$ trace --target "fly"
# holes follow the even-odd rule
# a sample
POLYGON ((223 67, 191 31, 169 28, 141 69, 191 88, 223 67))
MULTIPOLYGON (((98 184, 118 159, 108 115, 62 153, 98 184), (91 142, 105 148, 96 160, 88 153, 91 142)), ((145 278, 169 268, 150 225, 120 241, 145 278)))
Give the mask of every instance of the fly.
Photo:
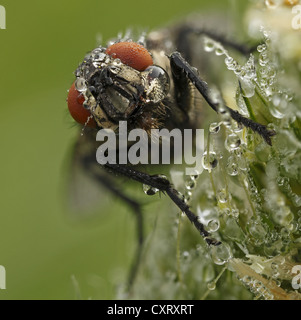
POLYGON ((249 128, 260 135, 271 146, 271 137, 276 134, 264 125, 257 123, 215 100, 209 86, 199 75, 200 63, 198 57, 199 53, 194 50, 192 36, 197 37, 204 36, 209 37, 245 55, 249 54, 254 49, 225 39, 211 32, 197 28, 191 24, 187 23, 176 27, 151 33, 140 41, 135 42, 130 39, 119 39, 108 45, 95 48, 84 59, 75 72, 76 78, 69 91, 68 98, 68 107, 73 118, 83 126, 83 132, 78 143, 74 156, 77 162, 91 178, 108 189, 127 203, 133 211, 137 219, 139 248, 129 278, 129 286, 133 283, 139 263, 143 241, 143 228, 141 206, 136 200, 132 199, 119 189, 107 173, 123 176, 150 187, 149 191, 151 195, 153 190, 160 191, 167 195, 178 208, 184 213, 205 240, 209 246, 218 246, 221 242, 213 238, 191 210, 189 206, 165 176, 159 175, 148 175, 142 168, 118 163, 107 163, 102 166, 95 162, 95 153, 99 143, 95 140, 99 129, 109 129, 116 133, 120 122, 126 120, 128 131, 139 128, 145 130, 147 134, 153 129, 160 129, 165 128, 169 130, 176 128, 182 130, 200 127, 205 103, 218 113, 227 113, 239 124, 249 128))

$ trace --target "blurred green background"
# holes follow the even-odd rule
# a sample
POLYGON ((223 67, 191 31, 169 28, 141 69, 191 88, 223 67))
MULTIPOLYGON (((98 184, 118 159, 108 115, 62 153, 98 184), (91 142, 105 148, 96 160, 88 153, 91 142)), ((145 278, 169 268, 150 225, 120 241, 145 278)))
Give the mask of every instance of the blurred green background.
POLYGON ((0 93, 1 151, 0 264, 6 268, 7 278, 7 290, 0 290, 0 299, 73 299, 77 293, 71 279, 73 275, 79 285, 82 298, 112 299, 115 295, 114 279, 125 276, 125 266, 129 266, 134 240, 134 222, 126 207, 110 198, 101 211, 110 213, 84 222, 74 222, 69 216, 63 200, 65 196, 63 185, 71 147, 79 133, 76 129, 71 127, 66 110, 66 100, 67 91, 73 80, 73 72, 87 51, 95 48, 97 35, 102 34, 104 41, 131 26, 152 29, 191 12, 201 11, 208 6, 223 9, 233 6, 233 1, 189 1, 177 0, 171 1, 153 0, 149 2, 135 1, 100 1, 92 0, 70 1, 9 0, 0 2, 6 9, 6 30, 0 30, 0 71, 0 93))

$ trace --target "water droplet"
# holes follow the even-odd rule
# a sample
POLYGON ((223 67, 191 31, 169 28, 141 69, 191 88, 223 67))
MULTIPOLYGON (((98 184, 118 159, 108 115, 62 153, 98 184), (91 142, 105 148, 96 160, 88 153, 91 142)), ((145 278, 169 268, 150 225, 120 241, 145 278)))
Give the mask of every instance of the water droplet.
POLYGON ((285 115, 281 112, 280 112, 279 108, 275 107, 275 105, 271 105, 269 109, 270 112, 272 116, 278 119, 282 119, 285 115))
POLYGON ((188 251, 184 251, 182 254, 183 259, 186 260, 190 257, 190 253, 188 251))
POLYGON ((232 127, 233 131, 237 133, 242 131, 243 130, 243 126, 242 124, 235 121, 234 121, 232 125, 232 127))
POLYGON ((251 226, 250 224, 249 231, 254 240, 256 240, 256 242, 257 246, 262 244, 264 240, 267 233, 263 226, 261 224, 252 222, 251 226))
POLYGON ((226 168, 227 173, 232 176, 236 176, 238 173, 238 165, 236 159, 237 158, 233 155, 231 155, 228 159, 227 165, 226 168))
POLYGON ((86 82, 84 78, 78 77, 75 81, 75 87, 77 91, 82 92, 86 91, 87 89, 86 82))
POLYGON ((190 179, 193 180, 195 180, 196 181, 199 177, 200 174, 199 173, 196 169, 194 173, 190 175, 190 179))
POLYGON ((225 189, 222 189, 218 192, 217 197, 219 202, 222 203, 226 203, 228 201, 227 194, 225 189))
POLYGON ((211 256, 214 263, 218 265, 222 265, 229 261, 232 257, 232 255, 231 250, 229 245, 225 243, 223 243, 217 246, 213 246, 209 249, 211 249, 211 256))
POLYGON ((240 155, 242 156, 237 156, 236 161, 237 159, 237 164, 240 170, 245 171, 249 170, 248 169, 248 165, 246 160, 244 156, 240 155))
POLYGON ((272 214, 273 219, 275 222, 276 223, 283 226, 288 226, 286 225, 290 224, 293 219, 293 216, 288 206, 282 206, 280 207, 279 207, 273 211, 273 216, 272 214))
POLYGON ((209 282, 207 285, 207 288, 210 290, 215 290, 216 286, 216 285, 215 281, 211 281, 213 282, 209 282))
POLYGON ((187 190, 191 190, 195 188, 196 184, 195 180, 193 179, 188 179, 190 180, 186 181, 185 186, 187 190))
POLYGON ((234 60, 233 62, 228 64, 227 66, 228 70, 232 70, 233 71, 237 69, 238 65, 238 63, 234 60))
POLYGON ((240 138, 235 134, 234 133, 229 135, 228 135, 225 142, 225 146, 228 151, 232 151, 240 147, 241 142, 240 138))
POLYGON ((225 63, 227 66, 232 65, 232 64, 234 60, 232 57, 228 56, 225 58, 225 63))
POLYGON ((295 193, 291 199, 293 203, 294 206, 296 207, 300 207, 301 205, 301 197, 298 195, 296 194, 295 193))
POLYGON ((225 207, 221 209, 220 212, 221 214, 227 216, 231 216, 231 212, 230 208, 226 207, 225 207))
POLYGON ((232 209, 231 214, 234 218, 238 218, 239 216, 239 210, 237 209, 232 209))
POLYGON ((216 45, 215 47, 215 42, 212 40, 207 38, 205 39, 204 50, 207 52, 211 52, 215 49, 216 45))
POLYGON ((275 79, 276 73, 277 75, 275 68, 273 66, 269 66, 267 76, 268 74, 268 77, 273 79, 274 77, 275 79))
POLYGON ((209 127, 209 132, 212 134, 217 134, 220 130, 220 124, 215 122, 213 123, 211 123, 209 127))
POLYGON ((191 200, 192 194, 192 192, 190 191, 186 191, 184 198, 184 202, 187 203, 191 200))
POLYGON ((202 159, 202 165, 204 168, 204 169, 209 171, 210 173, 212 169, 213 169, 218 165, 218 161, 217 158, 216 153, 212 151, 211 152, 210 151, 208 156, 207 152, 208 151, 204 152, 202 159))
POLYGON ((145 184, 143 184, 143 189, 144 193, 151 196, 151 195, 155 195, 158 191, 159 193, 159 189, 155 188, 145 184))
POLYGON ((97 62, 104 61, 106 57, 106 54, 100 49, 96 49, 91 52, 91 57, 93 61, 97 62))
POLYGON ((262 66, 266 66, 269 61, 268 55, 267 55, 266 51, 262 51, 264 52, 260 53, 259 58, 259 64, 262 66))
POLYGON ((257 51, 260 53, 266 50, 267 48, 268 47, 264 44, 259 45, 257 47, 257 51))
POLYGON ((215 54, 219 56, 223 55, 224 53, 225 55, 225 51, 223 47, 219 46, 215 49, 215 54))
POLYGON ((211 232, 216 232, 219 228, 220 224, 219 226, 219 221, 215 219, 213 219, 209 221, 207 227, 208 225, 208 231, 211 232))
POLYGON ((243 68, 239 65, 238 64, 234 70, 234 72, 237 76, 241 75, 243 69, 241 69, 243 68))

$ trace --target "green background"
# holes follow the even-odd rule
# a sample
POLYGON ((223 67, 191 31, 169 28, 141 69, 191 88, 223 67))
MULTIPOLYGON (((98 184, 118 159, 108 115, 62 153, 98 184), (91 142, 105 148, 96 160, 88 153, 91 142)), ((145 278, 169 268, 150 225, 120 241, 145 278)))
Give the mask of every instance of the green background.
POLYGON ((207 6, 223 9, 233 5, 233 1, 189 1, 177 0, 171 1, 153 0, 149 2, 137 1, 98 1, 94 0, 72 1, 9 0, 0 2, 6 8, 7 30, 0 30, 0 86, 1 98, 0 105, 1 143, 0 171, 1 175, 0 204, 0 264, 6 268, 7 276, 7 290, 0 290, 0 299, 73 299, 77 292, 71 279, 74 276, 80 288, 82 298, 111 299, 115 296, 114 284, 125 276, 125 266, 129 266, 134 239, 134 224, 131 215, 123 205, 110 197, 99 211, 108 213, 86 221, 79 221, 72 219, 64 204, 65 191, 63 187, 72 144, 78 135, 78 131, 71 127, 66 110, 66 100, 67 91, 73 80, 73 72, 87 51, 95 47, 97 34, 103 34, 104 41, 131 26, 152 29, 191 12, 201 11, 207 6))

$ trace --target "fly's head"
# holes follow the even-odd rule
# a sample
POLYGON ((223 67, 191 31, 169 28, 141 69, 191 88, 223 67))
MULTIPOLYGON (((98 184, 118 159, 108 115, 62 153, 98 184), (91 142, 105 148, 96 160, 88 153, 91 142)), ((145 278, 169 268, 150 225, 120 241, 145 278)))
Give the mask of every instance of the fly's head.
POLYGON ((159 111, 161 103, 167 96, 169 92, 169 77, 166 71, 159 66, 153 64, 153 60, 151 55, 143 45, 133 42, 118 42, 106 48, 104 47, 98 47, 88 54, 75 72, 76 80, 69 90, 68 99, 68 104, 69 110, 74 119, 81 124, 96 128, 106 128, 115 130, 118 126, 119 121, 129 121, 137 126, 143 123, 143 119, 151 119, 156 120, 156 115, 159 111))

